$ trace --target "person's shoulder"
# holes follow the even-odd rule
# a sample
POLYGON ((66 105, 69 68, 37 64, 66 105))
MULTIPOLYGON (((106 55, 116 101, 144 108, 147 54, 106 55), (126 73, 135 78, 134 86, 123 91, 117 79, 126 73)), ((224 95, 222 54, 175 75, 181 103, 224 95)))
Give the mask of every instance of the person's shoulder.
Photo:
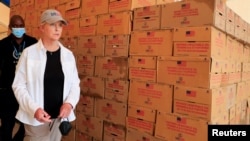
POLYGON ((25 34, 25 36, 26 40, 33 41, 33 42, 37 42, 38 41, 35 37, 25 34))
POLYGON ((1 43, 9 42, 11 38, 10 39, 10 35, 0 40, 0 44, 1 43))

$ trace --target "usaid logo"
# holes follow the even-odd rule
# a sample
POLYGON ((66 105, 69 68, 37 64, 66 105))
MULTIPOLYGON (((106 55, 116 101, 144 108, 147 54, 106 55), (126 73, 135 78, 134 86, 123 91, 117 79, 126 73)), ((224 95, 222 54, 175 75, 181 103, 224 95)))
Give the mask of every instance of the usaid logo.
POLYGON ((53 12, 49 14, 52 16, 60 16, 60 14, 56 12, 53 12))

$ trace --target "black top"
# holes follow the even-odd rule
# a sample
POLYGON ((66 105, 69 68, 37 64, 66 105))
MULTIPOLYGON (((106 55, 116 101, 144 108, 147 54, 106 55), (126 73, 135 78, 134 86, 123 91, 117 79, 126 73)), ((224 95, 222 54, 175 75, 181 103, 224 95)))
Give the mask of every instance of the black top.
POLYGON ((59 114, 61 105, 62 105, 63 101, 63 90, 64 80, 64 76, 60 59, 60 49, 56 50, 58 51, 52 52, 48 52, 47 50, 47 60, 44 77, 44 109, 51 117, 52 118, 57 118, 59 114))
POLYGON ((19 46, 13 38, 14 35, 10 34, 9 36, 5 38, 0 41, 0 88, 6 88, 10 89, 14 79, 15 69, 17 62, 24 48, 25 48, 37 42, 37 39, 33 37, 29 36, 25 34, 23 40, 19 46))

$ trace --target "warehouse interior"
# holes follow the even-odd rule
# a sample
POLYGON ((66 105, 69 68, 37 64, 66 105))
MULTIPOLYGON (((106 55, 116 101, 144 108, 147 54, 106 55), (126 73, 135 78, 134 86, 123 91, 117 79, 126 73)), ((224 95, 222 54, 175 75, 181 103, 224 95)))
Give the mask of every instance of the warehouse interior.
POLYGON ((141 0, 96 0, 92 4, 91 0, 59 0, 55 1, 43 0, 15 0, 16 3, 0 2, 0 40, 8 35, 8 24, 10 15, 19 12, 18 8, 24 3, 39 9, 34 11, 21 11, 20 14, 25 15, 26 29, 27 33, 39 39, 38 21, 29 19, 37 18, 41 11, 49 7, 57 8, 70 24, 65 27, 60 41, 73 52, 76 57, 78 70, 81 81, 81 98, 75 111, 77 119, 71 124, 75 126, 69 135, 63 137, 62 141, 194 141, 198 140, 207 141, 207 124, 230 125, 250 125, 250 119, 250 19, 249 0, 145 0, 140 4, 141 0), (124 4, 118 5, 124 1, 137 1, 133 8, 124 4), (187 13, 196 15, 181 19, 180 18, 187 13))

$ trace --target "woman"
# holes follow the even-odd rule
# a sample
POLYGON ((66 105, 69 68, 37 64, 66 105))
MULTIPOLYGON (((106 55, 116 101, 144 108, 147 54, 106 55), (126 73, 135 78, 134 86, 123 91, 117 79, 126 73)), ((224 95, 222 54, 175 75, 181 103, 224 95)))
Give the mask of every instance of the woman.
POLYGON ((72 52, 66 48, 58 41, 62 34, 63 26, 67 24, 59 12, 53 9, 48 9, 41 14, 41 23, 40 27, 41 33, 41 39, 35 44, 24 50, 17 65, 15 78, 12 86, 15 95, 20 106, 16 116, 17 119, 24 123, 25 131, 25 136, 24 141, 61 141, 62 136, 59 129, 59 126, 64 117, 71 121, 75 120, 75 115, 73 110, 78 102, 79 100, 80 92, 79 79, 75 59, 72 52))

